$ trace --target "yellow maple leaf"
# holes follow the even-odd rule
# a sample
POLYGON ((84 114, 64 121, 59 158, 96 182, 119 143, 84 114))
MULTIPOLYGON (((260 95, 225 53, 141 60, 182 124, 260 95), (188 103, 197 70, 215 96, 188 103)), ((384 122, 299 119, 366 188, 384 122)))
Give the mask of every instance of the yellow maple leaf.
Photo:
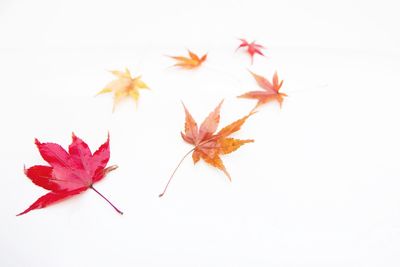
POLYGON ((127 97, 131 97, 137 105, 140 96, 139 89, 151 89, 141 80, 141 76, 137 76, 133 78, 132 77, 130 72, 126 67, 125 72, 115 70, 110 72, 117 77, 117 78, 106 85, 101 91, 97 93, 97 95, 107 93, 114 93, 114 97, 113 112, 116 106, 122 99, 127 97))

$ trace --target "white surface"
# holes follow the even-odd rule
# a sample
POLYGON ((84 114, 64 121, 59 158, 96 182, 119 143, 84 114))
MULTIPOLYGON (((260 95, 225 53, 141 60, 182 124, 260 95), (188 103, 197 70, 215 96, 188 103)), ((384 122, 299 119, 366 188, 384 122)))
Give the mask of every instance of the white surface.
POLYGON ((400 266, 400 164, 399 94, 400 47, 398 7, 396 1, 215 1, 112 1, 108 2, 54 1, 4 1, 0 1, 0 64, 2 132, 0 195, 0 266, 326 266, 400 266), (23 166, 44 163, 33 143, 34 137, 68 146, 72 130, 95 150, 106 139, 107 131, 111 134, 111 163, 121 167, 96 186, 126 213, 121 217, 93 192, 89 191, 62 203, 18 217, 14 216, 46 192, 29 181, 23 174, 23 166), (247 113, 255 102, 234 98, 239 94, 257 88, 246 68, 269 77, 276 68, 285 82, 282 91, 289 93, 281 111, 275 104, 261 109, 235 137, 257 140, 223 159, 234 180, 230 184, 222 173, 202 163, 195 166, 189 159, 183 163, 163 200, 157 197, 175 166, 189 147, 179 138, 185 118, 180 102, 184 101, 199 122, 224 98, 221 126, 247 113), (111 114, 111 96, 92 97, 113 77, 105 70, 125 68, 141 74, 153 91, 143 92, 138 111, 129 100, 111 114), (187 72, 168 68, 172 63, 164 54, 183 54, 187 47, 198 53, 209 52, 209 59, 199 71, 187 72), (256 57, 253 67, 244 53, 232 53, 238 44, 237 37, 255 39, 268 47, 267 58, 256 57))

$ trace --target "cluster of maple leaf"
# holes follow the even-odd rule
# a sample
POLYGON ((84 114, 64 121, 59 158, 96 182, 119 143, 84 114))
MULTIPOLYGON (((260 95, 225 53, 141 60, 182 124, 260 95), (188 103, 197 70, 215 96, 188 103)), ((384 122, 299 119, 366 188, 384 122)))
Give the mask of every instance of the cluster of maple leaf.
MULTIPOLYGON (((51 191, 38 199, 31 206, 17 215, 22 215, 32 210, 39 209, 78 194, 89 189, 93 190, 106 201, 119 213, 124 214, 98 191, 94 188, 93 184, 101 180, 111 171, 117 169, 116 165, 106 167, 110 157, 109 139, 93 153, 85 142, 72 133, 72 142, 69 146, 67 151, 59 145, 54 143, 41 143, 36 138, 35 143, 43 159, 48 162, 49 166, 37 165, 24 169, 26 175, 33 183, 51 191)), ((248 118, 253 115, 258 107, 272 101, 277 101, 281 107, 285 94, 280 92, 283 81, 279 80, 277 73, 273 75, 272 82, 266 78, 250 71, 261 90, 244 93, 237 97, 257 100, 256 105, 248 114, 217 131, 220 118, 220 111, 223 101, 208 115, 199 127, 184 104, 185 122, 184 132, 181 132, 182 139, 193 147, 181 160, 170 177, 160 197, 164 195, 175 173, 185 158, 191 154, 195 164, 201 159, 220 170, 231 180, 231 176, 224 165, 220 156, 234 152, 243 145, 255 141, 251 139, 241 140, 229 136, 238 131, 248 118)), ((130 97, 137 103, 140 95, 138 90, 150 88, 141 79, 141 75, 133 78, 129 70, 111 72, 116 78, 104 87, 98 94, 109 93, 114 93, 114 101, 113 110, 123 98, 130 97)), ((179 56, 170 56, 177 61, 174 66, 186 69, 194 69, 199 67, 207 60, 207 54, 200 57, 194 53, 188 50, 189 57, 179 56)), ((254 42, 249 43, 244 39, 239 39, 241 43, 236 50, 245 48, 251 59, 251 64, 255 54, 264 56, 261 50, 266 48, 254 42)))

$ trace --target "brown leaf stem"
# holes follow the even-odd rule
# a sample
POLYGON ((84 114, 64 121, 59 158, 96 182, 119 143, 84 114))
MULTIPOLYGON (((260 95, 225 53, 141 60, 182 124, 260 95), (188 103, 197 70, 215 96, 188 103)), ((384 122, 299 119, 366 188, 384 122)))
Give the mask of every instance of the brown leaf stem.
POLYGON ((194 148, 187 152, 182 158, 175 169, 174 170, 169 179, 162 193, 158 195, 160 196, 158 197, 162 197, 165 193, 173 177, 177 170, 180 166, 184 160, 190 153, 194 151, 196 147, 194 147, 194 148))

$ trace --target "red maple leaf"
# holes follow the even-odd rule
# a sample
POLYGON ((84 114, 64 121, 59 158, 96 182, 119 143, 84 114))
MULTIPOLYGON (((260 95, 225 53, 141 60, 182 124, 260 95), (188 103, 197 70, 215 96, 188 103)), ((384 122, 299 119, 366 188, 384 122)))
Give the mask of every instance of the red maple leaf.
POLYGON ((285 96, 287 98, 287 94, 279 92, 283 83, 283 79, 280 82, 276 71, 273 76, 272 83, 264 77, 254 73, 250 71, 257 83, 263 90, 259 91, 251 91, 237 97, 242 98, 254 99, 258 100, 256 105, 253 110, 254 110, 261 105, 276 100, 279 104, 281 108, 285 96))
POLYGON ((224 165, 220 156, 234 152, 243 145, 255 141, 250 139, 245 140, 235 139, 228 136, 240 130, 241 127, 245 122, 253 113, 253 112, 226 126, 216 133, 220 118, 220 110, 223 102, 221 101, 219 105, 208 116, 199 127, 185 106, 184 105, 185 115, 185 133, 181 132, 181 136, 185 142, 194 146, 181 160, 170 177, 163 191, 158 197, 162 197, 165 193, 176 171, 187 156, 192 152, 192 158, 195 165, 201 158, 207 163, 219 169, 231 180, 231 177, 224 165))
POLYGON ((93 190, 103 198, 119 213, 124 214, 112 204, 112 203, 93 187, 93 184, 101 180, 111 171, 117 169, 116 165, 110 166, 106 168, 110 156, 109 137, 105 143, 99 147, 97 151, 92 154, 88 146, 83 140, 72 134, 72 142, 69 146, 68 153, 64 148, 57 144, 53 143, 42 143, 35 139, 35 143, 43 159, 48 162, 50 166, 36 165, 24 170, 27 177, 35 184, 51 191, 38 199, 27 209, 16 216, 22 215, 32 210, 37 209, 44 208, 49 205, 85 191, 89 188, 93 190))
POLYGON ((236 51, 241 48, 246 47, 247 47, 247 52, 250 56, 251 58, 251 64, 253 64, 253 58, 255 54, 260 54, 258 55, 264 56, 264 55, 261 50, 261 49, 265 49, 265 47, 259 44, 256 44, 255 41, 249 43, 244 39, 239 39, 242 43, 240 44, 236 50, 236 51))

